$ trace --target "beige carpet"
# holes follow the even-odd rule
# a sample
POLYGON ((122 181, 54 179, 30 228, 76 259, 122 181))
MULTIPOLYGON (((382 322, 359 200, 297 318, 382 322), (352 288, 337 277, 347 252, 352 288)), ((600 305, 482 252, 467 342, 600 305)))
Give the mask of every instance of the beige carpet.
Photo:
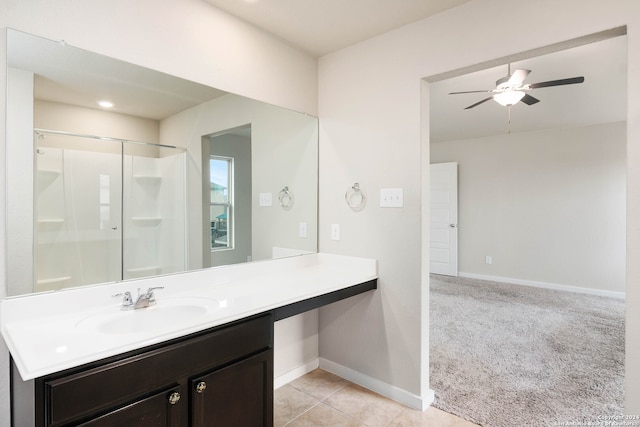
POLYGON ((573 422, 594 423, 608 416, 622 415, 624 406, 624 299, 619 299, 468 279, 431 275, 430 298, 430 359, 431 387, 437 396, 434 406, 486 427, 538 426, 560 426, 573 422))

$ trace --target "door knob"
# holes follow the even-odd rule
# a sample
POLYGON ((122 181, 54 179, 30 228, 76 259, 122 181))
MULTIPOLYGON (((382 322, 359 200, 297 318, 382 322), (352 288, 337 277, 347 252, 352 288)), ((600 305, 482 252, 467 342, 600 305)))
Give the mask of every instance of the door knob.
POLYGON ((171 405, 173 405, 177 404, 181 397, 179 392, 173 392, 168 396, 168 400, 171 405))
POLYGON ((206 390, 207 384, 206 386, 206 382, 202 381, 196 385, 196 389, 197 393, 201 394, 202 393, 206 390))
POLYGON ((453 228, 457 227, 457 224, 451 224, 449 225, 452 229, 453 228))

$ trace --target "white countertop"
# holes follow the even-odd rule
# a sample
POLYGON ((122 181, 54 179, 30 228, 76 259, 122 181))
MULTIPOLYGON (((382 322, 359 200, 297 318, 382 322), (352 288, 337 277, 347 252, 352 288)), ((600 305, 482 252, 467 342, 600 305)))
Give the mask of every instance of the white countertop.
POLYGON ((0 302, 0 331, 23 379, 28 380, 221 325, 290 304, 350 287, 377 278, 376 260, 320 253, 281 259, 226 266, 177 274, 7 299, 0 302), (176 319, 163 318, 154 329, 129 332, 127 316, 161 307, 165 310, 177 301, 183 304, 194 300, 205 309, 182 312, 177 309, 176 319), (157 304, 153 307, 130 311, 120 311, 121 299, 111 298, 114 293, 129 291, 135 296, 138 288, 143 291, 152 286, 165 286, 156 292, 157 304), (116 319, 117 331, 100 332, 92 321, 95 317, 116 319))

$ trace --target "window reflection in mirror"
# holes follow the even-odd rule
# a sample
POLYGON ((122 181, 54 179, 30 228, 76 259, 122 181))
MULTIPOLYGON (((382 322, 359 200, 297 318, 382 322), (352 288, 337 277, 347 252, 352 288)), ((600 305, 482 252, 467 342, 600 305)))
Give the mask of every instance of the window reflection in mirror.
POLYGON ((212 155, 209 162, 210 168, 210 191, 211 197, 210 206, 211 236, 211 250, 229 249, 233 248, 233 240, 228 233, 233 227, 233 210, 232 206, 233 194, 233 184, 231 179, 233 167, 233 158, 229 158, 212 155))
MULTIPOLYGON (((208 164, 203 164, 203 171, 209 168, 209 182, 202 184, 210 186, 210 192, 204 196, 211 198, 203 200, 203 205, 210 205, 211 245, 209 253, 205 253, 204 263, 214 266, 246 262, 252 259, 254 249, 252 239, 259 236, 252 232, 252 219, 260 216, 262 212, 254 209, 252 202, 253 174, 252 151, 252 125, 244 125, 236 128, 227 129, 209 136, 203 140, 203 153, 209 152, 208 164)), ((203 154, 203 163, 208 162, 203 154)))

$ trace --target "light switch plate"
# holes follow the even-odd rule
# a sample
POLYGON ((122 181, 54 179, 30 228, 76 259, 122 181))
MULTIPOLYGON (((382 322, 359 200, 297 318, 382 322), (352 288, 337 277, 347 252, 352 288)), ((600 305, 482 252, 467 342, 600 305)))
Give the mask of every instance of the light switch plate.
POLYGON ((259 206, 264 207, 268 207, 272 206, 272 193, 260 193, 259 196, 259 206))
POLYGON ((331 227, 331 239, 336 241, 340 240, 340 228, 339 224, 332 224, 331 227))
POLYGON ((380 189, 380 207, 403 207, 403 188, 390 188, 388 189, 380 189))

